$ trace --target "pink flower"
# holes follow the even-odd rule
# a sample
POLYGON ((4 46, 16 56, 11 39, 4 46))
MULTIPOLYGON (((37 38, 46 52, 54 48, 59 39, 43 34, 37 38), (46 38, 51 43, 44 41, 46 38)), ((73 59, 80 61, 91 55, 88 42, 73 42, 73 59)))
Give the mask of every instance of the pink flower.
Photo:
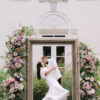
POLYGON ((90 95, 92 94, 91 91, 87 91, 87 94, 90 95))
POLYGON ((92 83, 94 81, 94 77, 91 77, 90 80, 92 83))
POLYGON ((6 93, 3 93, 4 98, 6 95, 6 93))
POLYGON ((16 43, 19 47, 21 44, 21 42, 19 41, 16 43))
POLYGON ((14 77, 18 77, 18 73, 14 73, 14 77))
POLYGON ((18 62, 23 63, 23 60, 21 59, 18 60, 20 61, 18 62))
POLYGON ((15 88, 18 88, 19 84, 19 82, 15 81, 15 88))
POLYGON ((83 72, 82 71, 81 76, 84 76, 86 74, 83 72))
POLYGON ((15 65, 18 69, 19 67, 20 69, 21 65, 20 63, 16 63, 15 65))
POLYGON ((86 87, 86 90, 90 90, 91 88, 92 87, 88 84, 86 87))
POLYGON ((13 37, 11 40, 11 43, 14 43, 18 40, 17 37, 13 37))
POLYGON ((92 66, 92 69, 95 70, 97 68, 94 66, 92 66))
POLYGON ((10 92, 13 93, 14 92, 14 88, 10 88, 10 92))
POLYGON ((92 87, 92 84, 90 82, 90 87, 92 87))
POLYGON ((15 78, 11 78, 10 81, 11 82, 15 82, 15 78))
POLYGON ((14 100, 15 96, 15 94, 13 94, 9 96, 9 100, 10 99, 14 100))
POLYGON ((86 55, 85 58, 87 62, 91 62, 92 60, 90 56, 88 55, 86 55))
POLYGON ((9 60, 7 59, 5 60, 6 64, 9 64, 9 60))
POLYGON ((93 98, 93 100, 96 100, 96 98, 93 98))
POLYGON ((86 95, 84 91, 82 90, 80 90, 80 93, 82 96, 83 97, 86 95))
POLYGON ((13 56, 14 55, 10 54, 8 55, 9 59, 12 59, 13 56))
POLYGON ((4 86, 5 87, 9 86, 8 85, 5 81, 4 86))

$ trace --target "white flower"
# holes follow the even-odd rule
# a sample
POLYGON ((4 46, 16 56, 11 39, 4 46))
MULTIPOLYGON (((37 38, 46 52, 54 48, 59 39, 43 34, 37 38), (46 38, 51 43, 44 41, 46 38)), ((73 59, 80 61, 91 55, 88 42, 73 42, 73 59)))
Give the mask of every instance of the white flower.
POLYGON ((17 56, 17 52, 14 52, 13 55, 16 56, 17 56))
POLYGON ((18 75, 18 73, 14 73, 14 76, 17 77, 18 75))
POLYGON ((13 78, 9 75, 7 75, 6 81, 9 80, 11 80, 13 78))
POLYGON ((25 38, 24 37, 21 41, 23 44, 25 42, 25 38))
POLYGON ((91 78, 89 77, 85 77, 86 80, 89 80, 91 78))
POLYGON ((82 71, 81 76, 84 76, 85 74, 85 72, 83 72, 82 71))
POLYGON ((19 67, 20 69, 21 65, 20 63, 16 63, 15 65, 18 69, 19 67))
POLYGON ((23 90, 24 87, 23 84, 20 83, 18 87, 18 90, 23 90))
POLYGON ((100 85, 100 81, 98 81, 98 85, 100 85))
POLYGON ((91 77, 90 80, 92 83, 94 81, 94 77, 91 77))
POLYGON ((95 94, 95 89, 92 88, 91 91, 92 94, 95 94))
POLYGON ((12 94, 14 92, 14 88, 11 88, 10 91, 12 94))
POLYGON ((23 78, 20 78, 20 81, 23 81, 23 78))

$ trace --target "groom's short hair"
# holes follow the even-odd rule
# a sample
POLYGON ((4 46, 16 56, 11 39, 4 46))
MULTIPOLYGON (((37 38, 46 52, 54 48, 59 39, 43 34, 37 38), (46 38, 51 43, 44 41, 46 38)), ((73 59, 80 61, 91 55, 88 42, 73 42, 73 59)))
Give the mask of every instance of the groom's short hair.
POLYGON ((48 57, 45 56, 42 56, 41 58, 42 60, 48 57))

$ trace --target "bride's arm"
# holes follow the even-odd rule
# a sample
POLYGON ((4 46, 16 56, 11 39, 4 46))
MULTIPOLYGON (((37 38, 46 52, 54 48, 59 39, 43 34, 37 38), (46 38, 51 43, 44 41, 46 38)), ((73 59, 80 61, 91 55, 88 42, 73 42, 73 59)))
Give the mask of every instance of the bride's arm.
POLYGON ((51 71, 56 69, 56 67, 50 67, 52 68, 48 70, 45 74, 46 77, 51 71))

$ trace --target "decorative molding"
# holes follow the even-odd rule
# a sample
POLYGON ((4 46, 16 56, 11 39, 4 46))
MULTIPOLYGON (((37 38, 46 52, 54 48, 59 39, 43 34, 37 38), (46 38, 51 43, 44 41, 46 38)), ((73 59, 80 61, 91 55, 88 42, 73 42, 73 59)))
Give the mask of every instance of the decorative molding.
POLYGON ((47 33, 52 34, 57 34, 57 31, 59 33, 58 31, 60 30, 61 35, 62 34, 68 34, 68 32, 71 28, 71 22, 67 16, 63 13, 57 11, 55 12, 47 12, 41 15, 35 27, 35 30, 37 34, 45 34, 45 33, 49 34, 47 33))

